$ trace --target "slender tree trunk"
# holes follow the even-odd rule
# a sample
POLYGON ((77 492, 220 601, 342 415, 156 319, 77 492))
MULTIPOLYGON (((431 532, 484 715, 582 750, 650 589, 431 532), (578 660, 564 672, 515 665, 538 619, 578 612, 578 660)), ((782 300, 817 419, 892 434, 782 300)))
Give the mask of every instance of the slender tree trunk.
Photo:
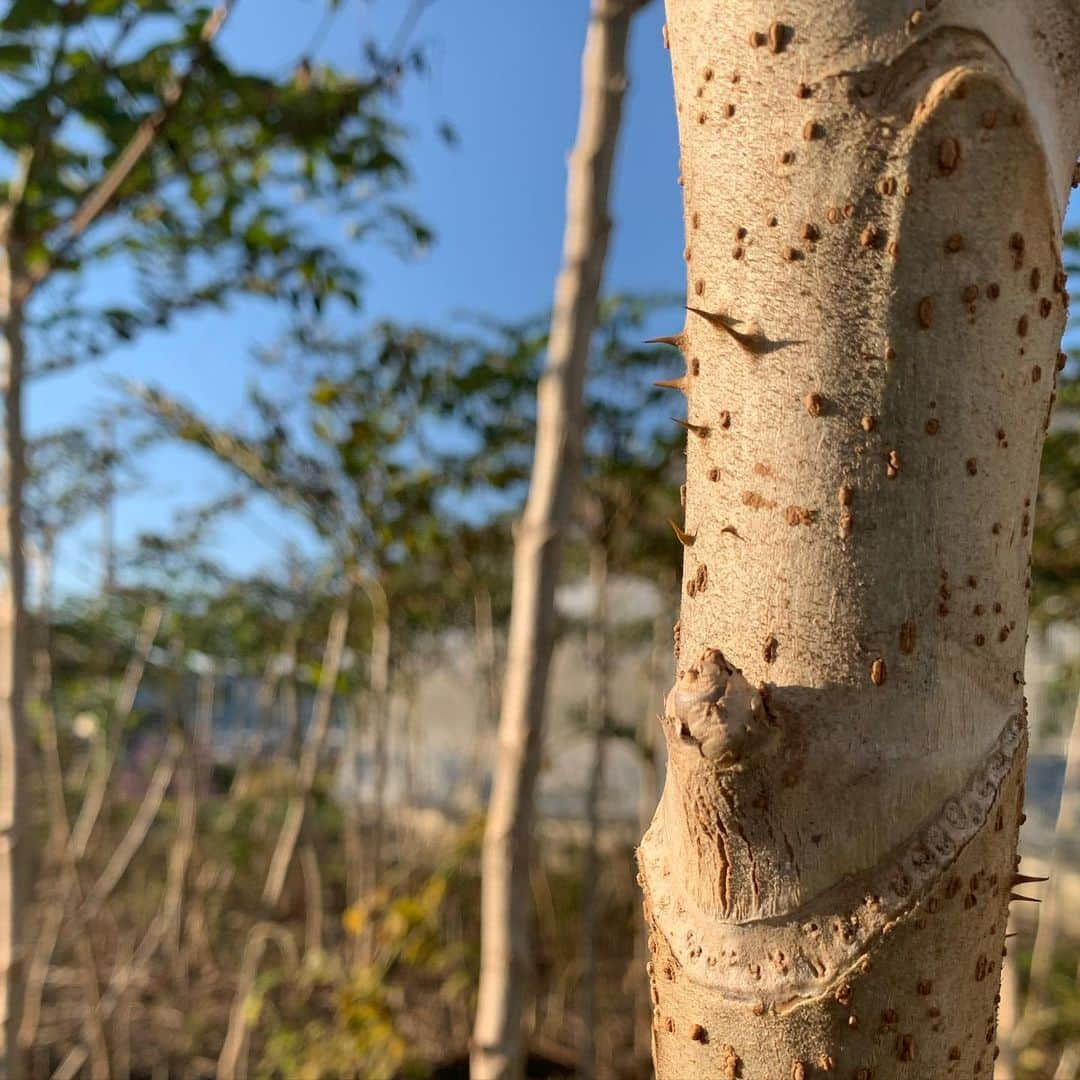
POLYGON ((583 915, 581 977, 581 1004, 582 1036, 579 1055, 578 1074, 584 1080, 590 1080, 596 1073, 597 985, 597 921, 599 896, 598 879, 601 865, 600 850, 602 825, 601 814, 610 724, 608 696, 609 670, 609 652, 607 602, 608 565, 607 551, 603 541, 591 544, 589 576, 593 605, 588 631, 587 654, 590 673, 589 729, 592 736, 592 760, 586 792, 585 817, 589 829, 583 869, 583 915))
POLYGON ((560 565, 561 544, 578 475, 583 415, 583 385, 610 229, 608 202, 626 78, 626 51, 631 17, 641 0, 593 0, 582 66, 582 99, 577 141, 569 163, 562 271, 557 282, 546 369, 539 384, 536 445, 528 498, 515 543, 513 598, 499 732, 499 748, 482 854, 482 939, 480 984, 471 1060, 473 1080, 518 1075, 523 1065, 522 1017, 530 968, 529 919, 529 875, 534 785, 539 766, 547 679, 554 634, 554 592, 560 565))
POLYGON ((218 1060, 215 1075, 219 1080, 244 1080, 247 1076, 247 1063, 256 979, 267 945, 271 942, 276 943, 281 951, 287 968, 295 970, 298 962, 295 944, 288 930, 273 923, 258 923, 247 938, 242 956, 236 991, 232 1005, 226 1034, 218 1060))
POLYGON ((312 715, 305 737, 296 779, 296 789, 289 802, 270 862, 262 894, 262 903, 269 913, 277 909, 300 836, 305 815, 316 778, 319 762, 331 720, 334 695, 348 628, 350 594, 346 594, 331 616, 318 687, 312 707, 312 715))
POLYGON ((111 895, 131 864, 137 852, 141 848, 160 809, 172 780, 183 749, 183 739, 175 733, 169 737, 149 782, 147 790, 125 834, 111 855, 106 865, 89 892, 86 901, 88 915, 96 913, 111 895))
POLYGON ((665 793, 639 853, 651 947, 655 1063, 659 1080, 709 1076, 770 1080, 833 1071, 846 1078, 945 1077, 991 1073, 998 981, 1015 861, 1026 747, 1022 681, 1032 509, 1066 306, 1059 234, 1080 135, 1080 9, 1064 0, 925 3, 800 0, 782 7, 743 0, 667 0, 668 28, 679 117, 690 309, 681 334, 689 418, 683 591, 676 680, 662 721, 669 754, 665 793))
POLYGON ((20 990, 24 976, 23 909, 27 889, 28 854, 22 843, 25 813, 24 800, 25 717, 24 713, 25 577, 22 518, 25 459, 22 425, 22 391, 25 357, 22 297, 14 252, 9 242, 10 211, 5 211, 0 246, 0 391, 3 397, 4 426, 2 460, 3 504, 0 513, 0 653, 0 1077, 16 1080, 23 1075, 23 1062, 18 1040, 20 990))

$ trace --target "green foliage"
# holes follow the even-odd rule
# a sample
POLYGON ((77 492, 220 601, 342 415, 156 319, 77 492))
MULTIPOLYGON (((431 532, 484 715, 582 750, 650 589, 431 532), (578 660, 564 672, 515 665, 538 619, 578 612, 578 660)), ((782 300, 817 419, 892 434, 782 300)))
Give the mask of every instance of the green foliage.
POLYGON ((368 69, 355 76, 304 60, 288 74, 245 68, 230 60, 215 38, 205 32, 212 5, 190 0, 74 0, 62 3, 12 0, 0 20, 0 84, 6 93, 0 124, 0 148, 16 163, 4 189, 18 203, 11 240, 28 286, 43 294, 32 319, 39 372, 72 364, 198 307, 220 306, 237 293, 284 301, 311 318, 333 300, 356 307, 362 278, 341 242, 319 223, 332 215, 353 238, 380 236, 415 247, 430 242, 429 230, 390 196, 408 177, 402 155, 403 133, 391 119, 392 99, 401 74, 401 60, 369 54, 368 69), (131 284, 129 297, 99 307, 85 298, 84 272, 107 265, 131 284), (148 122, 156 132, 127 173, 111 171, 148 122), (87 213, 89 196, 114 175, 121 182, 97 216, 87 213))
POLYGON ((1060 619, 1075 621, 1080 615, 1080 381, 1076 378, 1080 352, 1075 352, 1059 378, 1058 398, 1053 423, 1046 439, 1042 458, 1032 557, 1032 615, 1042 621, 1060 619))
POLYGON ((372 959, 349 964, 336 956, 307 957, 301 977, 308 992, 330 994, 334 1003, 333 1014, 324 1019, 307 1016, 293 1023, 281 1016, 269 1037, 256 1075, 263 1077, 294 1076, 312 1080, 330 1080, 350 1076, 382 1080, 426 1073, 403 1026, 407 1023, 407 1005, 401 994, 402 980, 428 987, 448 1005, 461 1004, 474 983, 473 958, 465 943, 448 936, 444 909, 450 895, 461 888, 464 868, 475 863, 481 835, 479 823, 467 827, 446 858, 432 872, 409 886, 407 879, 386 882, 344 912, 342 926, 361 952, 369 953, 372 959))

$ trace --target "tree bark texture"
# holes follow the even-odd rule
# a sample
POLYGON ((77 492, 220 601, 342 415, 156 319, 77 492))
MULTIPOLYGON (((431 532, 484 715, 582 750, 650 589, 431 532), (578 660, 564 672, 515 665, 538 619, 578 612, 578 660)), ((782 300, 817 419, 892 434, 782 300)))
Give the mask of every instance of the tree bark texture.
POLYGON ((1080 138, 1080 8, 1071 3, 846 0, 840 3, 667 0, 668 26, 679 126, 689 292, 686 326, 673 338, 685 356, 688 432, 683 595, 676 635, 677 678, 663 711, 669 761, 664 795, 639 852, 650 936, 654 1058, 660 1080, 691 1077, 800 1078, 829 1072, 859 1080, 993 1074, 996 998, 1015 863, 1027 741, 1022 677, 1032 516, 1041 446, 1054 392, 1067 300, 1060 256, 1061 225, 1080 138))
POLYGON ((486 1080, 519 1074, 523 1061, 522 1019, 530 965, 530 914, 529 871, 534 787, 540 764, 542 727, 555 620, 554 593, 559 571, 562 538, 569 519, 574 486, 580 471, 584 379, 610 231, 608 201, 626 81, 626 51, 630 22, 640 0, 593 0, 582 65, 582 94, 577 139, 568 167, 567 210, 562 269, 556 284, 546 369, 539 383, 536 445, 527 503, 516 534, 513 593, 499 731, 499 746, 482 854, 482 935, 480 983, 471 1062, 473 1080, 486 1080))

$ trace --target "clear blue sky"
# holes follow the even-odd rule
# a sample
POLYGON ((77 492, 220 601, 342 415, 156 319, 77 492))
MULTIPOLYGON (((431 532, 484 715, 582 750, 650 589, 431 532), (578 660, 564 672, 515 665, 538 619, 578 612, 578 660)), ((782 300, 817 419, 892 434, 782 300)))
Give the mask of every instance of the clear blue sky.
MULTIPOLYGON (((431 73, 404 84, 398 116, 411 133, 406 152, 414 179, 404 198, 436 230, 436 244, 426 256, 411 261, 368 244, 357 248, 356 259, 367 275, 364 320, 387 316, 438 324, 465 308, 510 317, 533 313, 549 304, 561 243, 566 155, 572 143, 577 119, 580 56, 587 16, 586 0, 432 0, 412 35, 429 53, 431 73), (444 119, 458 129, 460 145, 449 149, 435 131, 444 119)), ((248 355, 253 344, 272 341, 274 328, 256 305, 236 304, 228 312, 192 317, 167 331, 143 336, 99 365, 38 383, 30 392, 28 414, 32 432, 79 421, 108 410, 117 397, 108 382, 118 374, 160 383, 220 420, 241 417, 246 388, 257 372, 248 355)), ((680 215, 675 128, 667 55, 660 44, 661 5, 658 1, 638 19, 633 41, 632 76, 615 197, 616 228, 607 278, 611 288, 678 290, 682 284, 680 215)), ((142 485, 116 504, 117 530, 121 544, 142 529, 166 531, 177 507, 197 504, 228 487, 227 475, 195 451, 169 447, 148 453, 140 463, 142 485)), ((291 66, 319 23, 323 0, 241 0, 221 39, 221 46, 245 64, 279 70, 291 66)), ((286 541, 305 536, 292 519, 261 499, 248 514, 219 528, 212 549, 237 571, 272 565, 280 559, 286 541)), ((391 40, 406 5, 398 0, 344 0, 317 56, 349 70, 359 68, 364 39, 391 40)), ((93 588, 100 573, 98 522, 90 522, 70 537, 59 555, 61 585, 93 588)))
MULTIPOLYGON (((437 324, 465 308, 510 317, 532 313, 548 305, 560 253, 566 160, 576 127, 580 59, 588 0, 432 0, 413 35, 426 48, 433 68, 427 79, 411 79, 404 88, 398 117, 413 132, 406 151, 415 178, 405 198, 436 231, 436 244, 427 256, 407 263, 386 250, 364 245, 355 255, 368 276, 363 319, 386 317, 437 324), (435 133, 442 120, 450 120, 461 136, 460 146, 450 150, 435 133)), ((668 57, 661 44, 662 0, 656 0, 637 19, 632 42, 631 80, 614 195, 615 230, 607 277, 608 289, 680 290, 682 236, 675 127, 668 57)), ((256 373, 248 354, 252 345, 274 338, 264 309, 237 303, 228 312, 191 318, 166 332, 144 336, 100 366, 41 382, 30 392, 29 423, 34 431, 92 417, 117 399, 108 382, 116 373, 159 383, 221 420, 241 417, 246 386, 256 373)), ((141 489, 117 502, 117 523, 120 543, 142 529, 166 531, 177 507, 197 504, 229 487, 226 475, 194 451, 172 448, 152 451, 141 463, 141 489)), ((246 64, 286 70, 295 61, 319 21, 324 0, 242 0, 222 37, 222 46, 246 64)), ((262 500, 250 512, 220 528, 213 550, 237 571, 271 565, 280 560, 286 541, 304 536, 290 518, 262 500)), ((406 6, 403 0, 343 0, 318 56, 344 68, 358 68, 364 39, 390 40, 406 6)), ((94 587, 100 573, 97 523, 89 522, 61 550, 63 586, 94 587)))

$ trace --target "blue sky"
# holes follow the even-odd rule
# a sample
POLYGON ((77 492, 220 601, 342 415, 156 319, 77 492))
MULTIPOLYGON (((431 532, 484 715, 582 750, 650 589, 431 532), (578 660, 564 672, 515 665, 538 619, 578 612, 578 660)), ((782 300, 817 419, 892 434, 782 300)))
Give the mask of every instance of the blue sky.
MULTIPOLYGON (((584 0, 431 0, 412 37, 427 49, 431 74, 405 83, 398 115, 412 134, 406 149, 414 179, 404 198, 436 230, 436 245, 421 259, 405 261, 392 252, 364 244, 354 254, 367 276, 363 320, 386 316, 438 325, 465 308, 508 318, 533 313, 549 304, 561 246, 566 159, 577 123, 580 57, 588 6, 584 0), (446 119, 458 130, 461 144, 451 150, 435 130, 446 119)), ((631 45, 631 79, 614 194, 615 228, 607 275, 608 289, 678 291, 683 285, 680 193, 677 183, 677 147, 668 55, 661 46, 662 4, 656 0, 637 18, 631 45)), ((109 382, 118 374, 158 383, 222 421, 242 418, 246 386, 256 376, 249 349, 273 339, 274 326, 256 305, 236 304, 228 312, 191 318, 165 332, 146 335, 102 364, 41 382, 30 391, 28 417, 33 432, 109 413, 117 397, 109 382)), ((149 451, 139 464, 142 480, 137 490, 119 499, 115 511, 120 544, 142 529, 166 531, 177 508, 200 503, 229 487, 227 475, 195 451, 174 447, 149 451)), ((221 46, 246 65, 289 70, 318 26, 324 0, 241 0, 221 39, 221 46)), ((305 543, 305 532, 292 518, 261 499, 250 511, 220 527, 210 549, 237 572, 279 564, 289 541, 305 543)), ((399 26, 405 0, 343 0, 316 56, 349 70, 358 68, 365 38, 389 42, 399 26)), ((93 588, 100 577, 99 522, 89 522, 61 548, 60 585, 69 588, 93 588)))
MULTIPOLYGON (((424 257, 409 259, 371 245, 358 246, 354 256, 367 275, 362 320, 386 316, 439 325, 463 310, 480 310, 505 318, 533 313, 549 304, 561 246, 566 159, 576 128, 580 58, 587 13, 585 0, 432 0, 413 33, 413 41, 426 47, 432 71, 404 84, 397 116, 412 134, 405 150, 414 178, 404 198, 436 231, 436 243, 424 257), (449 149, 435 130, 446 119, 457 129, 461 143, 449 149)), ((117 398, 109 382, 119 375, 156 382, 222 421, 242 418, 246 387, 256 374, 249 349, 274 337, 264 308, 236 303, 227 312, 191 317, 165 332, 145 335, 101 364, 34 384, 28 399, 29 428, 34 432, 110 413, 117 398)), ((661 45, 661 5, 655 2, 637 21, 632 43, 631 83, 615 195, 615 227, 607 280, 611 289, 679 290, 682 283, 682 241, 674 114, 667 56, 661 45)), ((177 447, 150 451, 139 461, 139 487, 116 502, 116 529, 121 544, 143 529, 166 531, 176 510, 228 489, 229 476, 196 452, 177 447)), ((246 65, 288 70, 316 31, 323 0, 241 0, 220 39, 221 47, 246 65)), ((288 541, 305 543, 305 531, 289 516, 260 499, 248 513, 219 527, 210 549, 238 572, 279 563, 288 541)), ((358 69, 364 39, 391 40, 406 4, 392 0, 344 0, 316 55, 346 69, 358 69)), ((62 544, 58 570, 62 588, 92 588, 100 577, 100 522, 89 521, 62 544)), ((109 289, 109 279, 95 283, 95 292, 109 289)))

